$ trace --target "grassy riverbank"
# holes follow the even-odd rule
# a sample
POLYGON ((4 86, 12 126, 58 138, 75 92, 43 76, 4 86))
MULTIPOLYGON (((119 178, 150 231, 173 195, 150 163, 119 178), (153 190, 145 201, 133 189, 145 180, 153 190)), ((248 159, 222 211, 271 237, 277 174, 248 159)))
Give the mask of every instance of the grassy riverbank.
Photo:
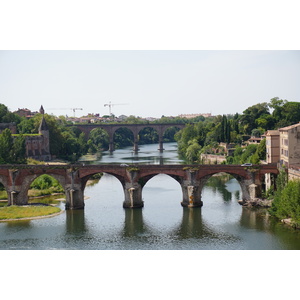
POLYGON ((48 216, 57 213, 58 213, 62 210, 60 208, 51 206, 8 206, 6 207, 0 207, 0 220, 18 219, 29 218, 39 217, 44 216, 48 216))

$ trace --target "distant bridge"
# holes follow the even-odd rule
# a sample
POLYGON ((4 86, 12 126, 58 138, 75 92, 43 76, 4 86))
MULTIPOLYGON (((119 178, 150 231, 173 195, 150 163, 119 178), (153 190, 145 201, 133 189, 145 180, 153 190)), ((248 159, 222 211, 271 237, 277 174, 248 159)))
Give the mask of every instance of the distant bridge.
POLYGON ((197 207, 202 206, 201 195, 202 190, 207 180, 213 175, 221 172, 229 174, 236 178, 241 187, 242 193, 242 200, 245 202, 260 196, 265 174, 271 173, 278 174, 278 170, 276 164, 259 165, 254 165, 250 167, 245 167, 238 165, 135 165, 127 166, 111 164, 95 165, 71 164, 67 165, 0 165, 0 181, 4 186, 8 195, 8 205, 24 205, 28 203, 28 192, 30 185, 34 179, 43 174, 48 174, 58 180, 64 189, 66 198, 66 209, 84 209, 84 192, 87 181, 93 175, 99 173, 106 173, 110 174, 118 179, 122 185, 124 192, 124 198, 123 207, 128 208, 134 208, 143 207, 142 192, 144 186, 151 178, 159 174, 165 174, 171 177, 180 184, 183 198, 181 204, 185 207, 197 207))
POLYGON ((113 138, 116 131, 121 128, 127 128, 133 133, 134 141, 133 149, 136 153, 138 150, 138 136, 140 131, 146 128, 151 128, 156 130, 158 134, 159 140, 159 146, 158 150, 163 151, 163 137, 164 133, 168 128, 175 127, 181 129, 185 127, 185 124, 169 123, 171 124, 123 124, 120 123, 116 124, 81 124, 67 125, 76 127, 86 134, 87 138, 90 132, 90 131, 96 128, 100 128, 105 130, 108 134, 109 138, 109 151, 112 152, 114 151, 114 143, 113 138))

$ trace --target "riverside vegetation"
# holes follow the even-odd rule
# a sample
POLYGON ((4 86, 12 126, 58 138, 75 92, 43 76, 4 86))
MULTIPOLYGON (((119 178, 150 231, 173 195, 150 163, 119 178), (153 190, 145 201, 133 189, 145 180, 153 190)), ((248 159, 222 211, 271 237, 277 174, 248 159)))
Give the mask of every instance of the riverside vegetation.
POLYGON ((277 178, 276 183, 277 188, 276 191, 271 191, 269 197, 273 198, 272 206, 269 210, 270 214, 290 225, 296 228, 300 228, 300 180, 293 180, 287 181, 287 174, 285 170, 281 170, 281 171, 277 178))
MULTIPOLYGON (((202 163, 200 154, 217 154, 221 155, 226 152, 220 143, 231 143, 234 148, 233 155, 227 156, 225 164, 238 164, 249 163, 258 164, 265 159, 266 154, 265 139, 258 145, 245 145, 245 141, 251 136, 260 137, 266 130, 272 130, 297 123, 300 119, 300 102, 291 102, 274 97, 268 102, 259 103, 248 108, 241 114, 235 114, 221 115, 205 118, 201 116, 191 119, 187 119, 176 117, 163 117, 153 123, 179 123, 186 124, 185 128, 179 131, 175 128, 168 129, 163 137, 165 141, 177 141, 179 154, 187 163, 196 164, 202 163)), ((54 157, 71 162, 77 161, 81 155, 98 153, 108 149, 108 135, 103 129, 93 129, 87 138, 75 127, 66 127, 70 124, 63 115, 58 118, 45 114, 45 118, 49 128, 50 138, 50 152, 54 157)), ((18 134, 12 136, 9 129, 4 130, 0 136, 0 163, 26 163, 25 154, 25 135, 37 134, 42 115, 37 113, 33 118, 28 119, 20 117, 8 111, 6 105, 0 104, 0 122, 16 122, 18 134)), ((300 197, 297 193, 297 183, 290 182, 280 189, 277 184, 277 191, 267 191, 266 195, 274 197, 271 213, 278 218, 292 218, 296 224, 299 220, 296 212, 300 211, 300 197), (289 197, 294 199, 288 205, 289 197)), ((122 148, 133 144, 133 134, 127 128, 121 128, 115 133, 114 140, 116 148, 122 148)), ((157 143, 158 139, 157 132, 149 127, 139 133, 139 144, 157 143)), ((40 179, 41 183, 49 193, 54 192, 53 187, 57 184, 47 179, 40 179)), ((124 123, 151 123, 130 115, 124 123)))

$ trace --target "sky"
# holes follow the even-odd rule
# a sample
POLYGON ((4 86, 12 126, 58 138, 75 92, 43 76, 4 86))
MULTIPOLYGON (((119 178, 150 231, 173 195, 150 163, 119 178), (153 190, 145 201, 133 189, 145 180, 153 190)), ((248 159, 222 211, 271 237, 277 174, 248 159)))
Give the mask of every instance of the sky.
POLYGON ((121 115, 147 117, 176 116, 182 114, 209 113, 213 115, 241 113, 248 107, 263 102, 269 102, 271 98, 276 97, 290 101, 300 101, 300 51, 296 50, 249 50, 104 50, 1 50, 0 55, 0 103, 5 104, 12 112, 23 107, 37 112, 42 104, 47 114, 74 116, 73 108, 83 108, 75 111, 75 116, 82 116, 90 113, 109 114, 109 108, 104 104, 113 103, 111 110, 116 116, 121 115))

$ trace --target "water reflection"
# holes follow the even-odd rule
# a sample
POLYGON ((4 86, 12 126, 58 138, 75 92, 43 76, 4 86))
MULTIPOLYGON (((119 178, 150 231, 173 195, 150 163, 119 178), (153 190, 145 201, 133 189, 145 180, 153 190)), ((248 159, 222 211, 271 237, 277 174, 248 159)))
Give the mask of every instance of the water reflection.
POLYGON ((233 183, 234 183, 238 182, 229 175, 216 175, 211 177, 208 181, 205 187, 209 187, 216 197, 217 194, 221 194, 224 201, 227 202, 233 200, 239 200, 240 198, 240 191, 239 184, 237 187, 236 185, 232 187, 233 183), (234 199, 231 198, 234 196, 234 199))
POLYGON ((66 213, 66 234, 71 235, 83 235, 87 233, 88 233, 88 228, 85 221, 85 211, 83 210, 67 210, 66 213))
POLYGON ((122 235, 125 237, 129 237, 142 235, 150 231, 149 230, 149 229, 144 222, 143 217, 143 209, 124 209, 125 213, 124 230, 123 228, 122 235))
MULTIPOLYGON (((240 198, 240 186, 235 179, 212 177, 202 191, 203 208, 183 208, 180 204, 182 196, 182 192, 178 182, 166 175, 158 175, 151 179, 144 188, 143 193, 145 207, 140 209, 123 209, 124 192, 120 183, 115 177, 105 174, 97 184, 86 187, 85 193, 87 197, 84 210, 73 210, 67 211, 55 217, 37 220, 0 223, 0 249, 106 249, 110 250, 127 249, 183 249, 187 250, 196 249, 212 250, 219 249, 300 249, 300 230, 294 230, 283 225, 267 215, 264 210, 253 210, 242 207, 237 202, 240 198)), ((128 152, 121 150, 115 152, 112 158, 104 156, 102 162, 108 163, 111 158, 118 163, 127 160, 140 161, 128 152)), ((142 161, 147 158, 156 156, 145 148, 138 154, 142 161)), ((172 150, 163 152, 164 158, 171 160, 176 160, 176 154, 172 150)), ((152 150, 158 152, 156 146, 152 144, 152 150)), ((155 162, 160 163, 160 155, 158 155, 155 162)), ((58 202, 62 209, 65 204, 58 202)))
MULTIPOLYGON (((93 164, 106 163, 118 163, 149 164, 179 164, 184 163, 183 160, 178 159, 177 147, 177 143, 171 143, 165 143, 164 146, 165 150, 161 153, 158 149, 158 144, 144 145, 140 145, 138 153, 132 151, 132 147, 127 147, 122 149, 118 149, 111 153, 105 150, 99 160, 89 162, 93 164)), ((85 161, 88 157, 83 156, 80 161, 85 161)))

